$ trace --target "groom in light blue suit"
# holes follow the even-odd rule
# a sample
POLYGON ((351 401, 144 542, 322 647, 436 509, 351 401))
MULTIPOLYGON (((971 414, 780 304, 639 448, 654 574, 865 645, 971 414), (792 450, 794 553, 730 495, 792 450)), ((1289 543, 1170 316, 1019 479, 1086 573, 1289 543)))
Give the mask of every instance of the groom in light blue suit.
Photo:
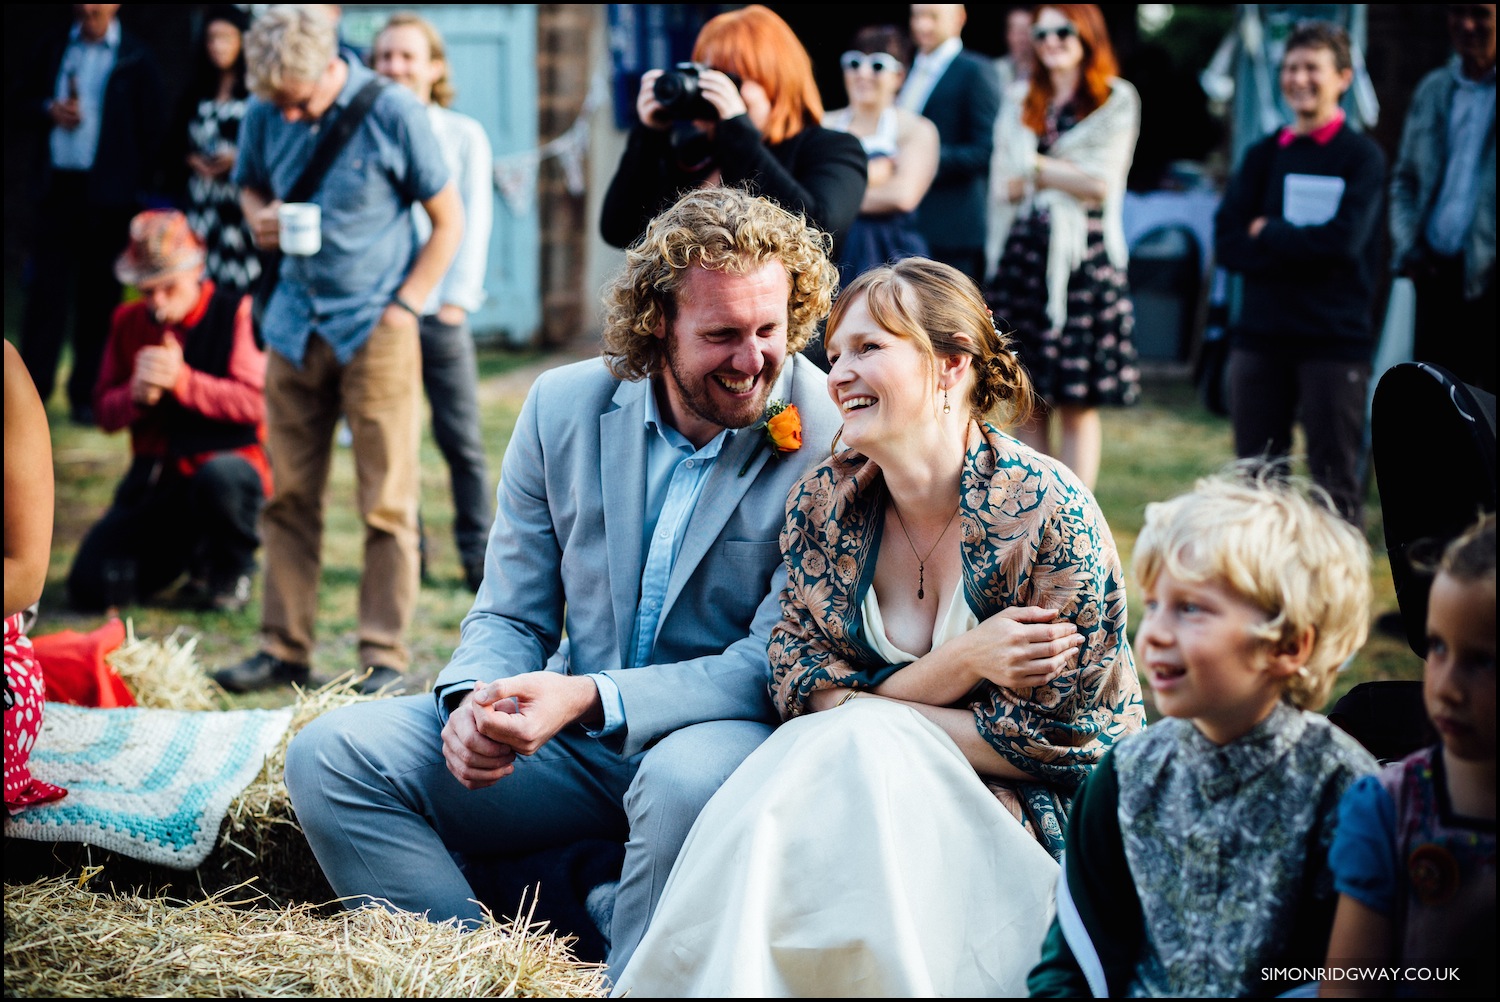
POLYGON ((837 282, 824 235, 770 202, 732 188, 691 191, 652 223, 605 296, 604 358, 546 372, 531 388, 504 459, 483 584, 461 628, 461 642, 430 696, 383 699, 335 710, 304 728, 288 750, 286 779, 298 818, 336 894, 471 923, 482 915, 457 857, 528 853, 587 839, 623 841, 625 860, 610 927, 610 972, 621 972, 641 937, 683 841, 702 806, 774 726, 767 647, 785 577, 778 544, 788 490, 823 455, 840 422, 820 370, 797 355, 827 314, 837 282), (796 406, 806 447, 772 443, 763 418, 778 403, 796 406))

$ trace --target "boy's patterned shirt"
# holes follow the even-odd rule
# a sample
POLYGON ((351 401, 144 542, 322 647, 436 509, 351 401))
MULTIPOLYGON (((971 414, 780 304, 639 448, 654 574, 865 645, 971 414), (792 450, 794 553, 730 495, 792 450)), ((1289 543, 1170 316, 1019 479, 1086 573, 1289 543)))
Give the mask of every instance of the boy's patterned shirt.
MULTIPOLYGON (((1228 997, 1259 993, 1262 966, 1303 944, 1293 943, 1306 903, 1331 901, 1335 892, 1326 861, 1343 792, 1356 778, 1376 771, 1375 758, 1326 719, 1283 703, 1245 736, 1220 748, 1208 740, 1186 719, 1165 719, 1117 746, 1118 815, 1126 856, 1142 909, 1146 931, 1130 995, 1228 997)), ((1320 961, 1327 944, 1325 928, 1322 943, 1307 945, 1320 961)))

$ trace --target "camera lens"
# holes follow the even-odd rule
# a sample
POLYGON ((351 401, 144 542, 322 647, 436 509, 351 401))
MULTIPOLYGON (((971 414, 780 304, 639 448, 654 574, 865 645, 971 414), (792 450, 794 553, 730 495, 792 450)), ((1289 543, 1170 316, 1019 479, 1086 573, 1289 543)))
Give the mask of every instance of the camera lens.
POLYGON ((683 74, 677 70, 664 72, 656 81, 653 88, 656 99, 663 105, 670 108, 680 101, 687 87, 687 83, 683 74))
POLYGON ((718 119, 718 113, 715 107, 704 97, 700 88, 700 73, 710 68, 698 63, 680 63, 657 78, 653 86, 653 93, 662 107, 661 113, 665 118, 675 121, 701 120, 714 121, 718 119))

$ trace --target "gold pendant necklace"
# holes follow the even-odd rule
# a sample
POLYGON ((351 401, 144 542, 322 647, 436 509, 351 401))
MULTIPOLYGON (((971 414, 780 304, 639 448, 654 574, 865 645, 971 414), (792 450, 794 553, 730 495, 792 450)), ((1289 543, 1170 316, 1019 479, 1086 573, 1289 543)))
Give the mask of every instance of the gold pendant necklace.
POLYGON ((898 520, 898 524, 902 530, 914 555, 919 559, 919 583, 917 591, 917 597, 920 602, 925 596, 925 563, 930 557, 956 518, 961 508, 961 503, 957 506, 925 557, 919 554, 905 525, 898 507, 892 498, 891 508, 898 520))

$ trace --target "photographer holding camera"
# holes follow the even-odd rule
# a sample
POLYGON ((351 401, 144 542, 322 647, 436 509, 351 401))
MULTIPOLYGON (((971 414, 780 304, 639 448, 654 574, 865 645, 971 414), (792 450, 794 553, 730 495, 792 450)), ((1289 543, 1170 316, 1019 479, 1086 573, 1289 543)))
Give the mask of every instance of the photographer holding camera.
POLYGON ((858 213, 865 188, 867 157, 855 137, 821 127, 823 109, 808 54, 785 21, 763 5, 753 5, 716 16, 704 25, 695 43, 692 62, 645 73, 637 102, 638 120, 602 205, 601 231, 607 243, 626 248, 643 233, 649 221, 688 188, 722 185, 744 188, 772 199, 789 211, 805 215, 811 224, 833 234, 836 245, 858 213))

